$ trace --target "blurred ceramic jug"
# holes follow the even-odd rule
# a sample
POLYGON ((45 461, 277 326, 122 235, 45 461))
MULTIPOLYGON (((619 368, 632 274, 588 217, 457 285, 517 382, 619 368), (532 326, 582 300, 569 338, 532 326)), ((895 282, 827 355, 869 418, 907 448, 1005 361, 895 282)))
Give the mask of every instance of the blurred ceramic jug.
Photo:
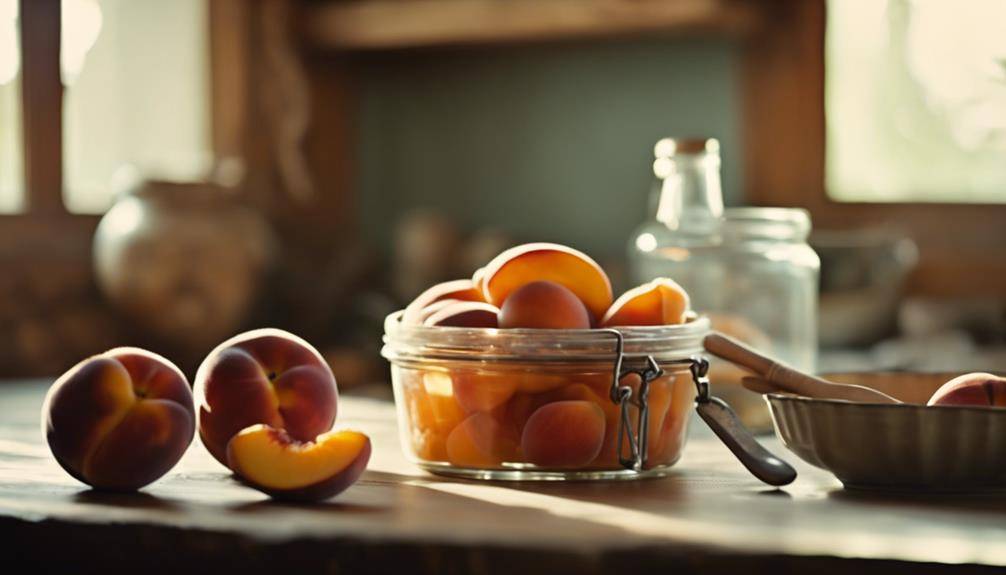
POLYGON ((96 280, 103 293, 123 315, 146 335, 172 346, 181 352, 201 353, 239 328, 252 307, 273 258, 274 238, 268 223, 259 213, 243 202, 237 187, 223 185, 217 181, 181 182, 125 177, 119 173, 117 201, 98 224, 93 243, 96 280))

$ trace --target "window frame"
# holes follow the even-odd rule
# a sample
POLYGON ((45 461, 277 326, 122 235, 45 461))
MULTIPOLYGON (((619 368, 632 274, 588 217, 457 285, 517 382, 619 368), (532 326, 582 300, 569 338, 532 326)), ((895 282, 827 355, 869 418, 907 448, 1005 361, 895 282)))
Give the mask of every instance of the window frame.
MULTIPOLYGON (((29 265, 32 260, 71 257, 90 259, 90 240, 102 215, 69 213, 64 203, 63 104, 64 87, 62 83, 60 61, 61 39, 61 0, 19 0, 19 36, 21 57, 22 179, 23 208, 16 213, 0 214, 0 256, 4 261, 29 265)), ((211 147, 217 157, 241 156, 244 151, 247 132, 250 11, 245 0, 212 0, 207 3, 209 12, 209 60, 211 72, 211 147)))
POLYGON ((919 244, 920 262, 908 283, 912 295, 943 297, 1002 297, 1006 292, 1006 204, 896 203, 839 202, 828 197, 825 187, 825 47, 826 13, 825 0, 791 0, 765 5, 771 12, 766 28, 744 45, 743 68, 743 140, 745 144, 745 198, 752 204, 808 208, 818 229, 841 229, 883 226, 907 234, 919 244))

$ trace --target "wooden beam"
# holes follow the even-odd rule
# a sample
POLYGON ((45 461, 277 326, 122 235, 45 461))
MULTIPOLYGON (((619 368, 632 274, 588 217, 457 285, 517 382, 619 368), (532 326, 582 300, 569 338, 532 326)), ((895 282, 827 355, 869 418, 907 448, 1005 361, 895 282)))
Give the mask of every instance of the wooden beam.
POLYGON ((760 23, 761 4, 728 0, 360 0, 343 2, 327 2, 308 8, 302 23, 309 41, 320 47, 341 50, 371 50, 450 45, 491 44, 534 41, 638 35, 642 34, 714 32, 739 36, 751 31, 760 23))
POLYGON ((61 0, 20 0, 23 132, 24 152, 24 176, 28 211, 40 213, 65 213, 62 198, 62 104, 63 88, 60 69, 61 0))
POLYGON ((244 159, 248 117, 248 101, 250 85, 249 74, 249 8, 247 0, 213 0, 208 2, 209 18, 209 43, 210 49, 212 141, 214 153, 218 160, 231 157, 244 159))

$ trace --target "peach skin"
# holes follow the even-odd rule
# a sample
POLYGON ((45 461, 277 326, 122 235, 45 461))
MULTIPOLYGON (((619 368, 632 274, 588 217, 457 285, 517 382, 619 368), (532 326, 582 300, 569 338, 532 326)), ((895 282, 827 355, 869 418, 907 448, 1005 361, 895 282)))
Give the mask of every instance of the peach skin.
POLYGON ((499 327, 504 328, 571 329, 589 329, 591 325, 590 313, 578 297, 572 291, 557 283, 549 281, 534 281, 526 284, 514 290, 504 301, 499 314, 499 327))
POLYGON ((516 458, 518 450, 517 440, 506 427, 489 414, 480 412, 472 415, 455 428, 447 437, 446 450, 450 463, 464 467, 497 467, 505 461, 512 461, 516 458))
POLYGON ((927 405, 960 405, 1006 407, 1006 379, 989 373, 969 373, 954 378, 942 385, 930 398, 927 405))
POLYGON ((593 401, 569 400, 545 404, 534 412, 524 425, 521 442, 522 451, 526 460, 537 465, 548 467, 580 467, 588 464, 596 458, 600 452, 605 438, 605 415, 601 408, 593 401))
POLYGON ((532 243, 514 247, 502 252, 487 265, 481 279, 483 294, 487 302, 497 306, 502 306, 511 293, 525 284, 537 281, 549 281, 557 283, 572 291, 584 304, 595 320, 600 319, 611 304, 613 296, 610 281, 601 267, 593 260, 581 252, 559 244, 543 243, 532 243))
POLYGON ((246 484, 277 499, 300 501, 310 501, 328 499, 343 491, 355 482, 366 468, 371 454, 371 442, 367 436, 357 431, 333 431, 319 435, 314 442, 300 442, 292 438, 284 431, 264 425, 256 425, 244 429, 232 438, 227 447, 227 458, 230 467, 246 484))
POLYGON ((498 324, 499 309, 492 305, 482 302, 458 301, 442 308, 432 313, 423 321, 423 325, 427 327, 439 326, 444 327, 485 328, 497 328, 498 324))
POLYGON ((143 487, 167 473, 180 459, 192 440, 196 428, 192 394, 185 376, 167 359, 139 348, 117 348, 82 361, 59 378, 48 391, 42 410, 44 435, 57 462, 75 478, 98 489, 129 491, 143 487))
POLYGON ((475 282, 470 279, 460 279, 433 285, 418 296, 406 307, 401 320, 404 325, 422 325, 422 310, 441 300, 449 299, 463 301, 484 302, 481 290, 477 288, 475 282))
POLYGON ((220 462, 227 466, 226 447, 231 438, 243 429, 256 424, 264 424, 286 431, 293 440, 306 442, 331 429, 336 417, 338 395, 336 381, 328 365, 311 345, 299 337, 279 329, 260 329, 241 334, 222 343, 208 355, 198 369, 195 385, 199 435, 209 452, 220 462))
POLYGON ((600 323, 601 327, 628 326, 668 325, 683 323, 690 304, 688 294, 673 280, 666 278, 657 278, 652 281, 627 291, 616 300, 604 314, 600 323))

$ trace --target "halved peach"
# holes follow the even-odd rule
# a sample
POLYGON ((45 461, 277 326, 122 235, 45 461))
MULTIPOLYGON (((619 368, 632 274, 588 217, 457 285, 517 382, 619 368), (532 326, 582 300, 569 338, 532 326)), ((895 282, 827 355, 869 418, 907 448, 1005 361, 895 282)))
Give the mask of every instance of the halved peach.
POLYGON ((526 461, 545 467, 580 467, 588 464, 596 458, 600 452, 604 441, 606 428, 605 415, 601 408, 592 401, 571 400, 549 403, 536 410, 527 421, 522 432, 521 448, 526 461))
POLYGON ((439 300, 427 306, 421 310, 416 318, 418 323, 409 325, 422 325, 427 318, 447 306, 463 301, 464 300, 450 299, 442 299, 444 300, 439 300))
POLYGON ((488 264, 482 277, 482 290, 486 301, 500 307, 512 292, 526 284, 537 281, 550 281, 562 285, 573 292, 584 304, 596 320, 601 318, 612 302, 612 291, 610 281, 601 267, 592 259, 583 253, 563 245, 548 243, 532 243, 514 247, 501 253, 488 264))
POLYGON ((421 372, 418 385, 411 385, 403 389, 412 424, 423 429, 434 429, 448 432, 462 422, 466 415, 454 397, 452 378, 448 373, 437 371, 421 372))
POLYGON ((670 325, 683 323, 690 305, 688 293, 673 280, 666 278, 656 278, 650 282, 629 290, 620 296, 603 315, 600 323, 601 327, 624 326, 670 325))
POLYGON ((497 328, 498 324, 499 309, 492 305, 482 302, 460 301, 443 307, 431 314, 423 321, 423 325, 429 327, 437 326, 442 327, 488 328, 497 328))
POLYGON ((479 412, 469 417, 451 432, 447 439, 446 448, 448 460, 456 466, 483 468, 500 466, 503 462, 516 459, 518 448, 517 440, 510 429, 500 423, 490 414, 479 412))
POLYGON ((591 325, 591 315, 581 300, 569 289, 560 284, 549 281, 534 281, 521 286, 513 291, 502 304, 499 315, 499 327, 504 328, 571 329, 589 329, 591 325))
POLYGON ((406 325, 419 325, 423 323, 421 318, 423 309, 440 300, 450 299, 464 301, 484 301, 481 291, 471 279, 460 279, 434 285, 423 292, 408 305, 402 315, 402 323, 406 325))
POLYGON ((516 389, 516 382, 508 373, 482 372, 471 370, 456 370, 451 373, 454 396, 459 405, 468 413, 479 412, 490 412, 510 399, 516 389))
POLYGON ((347 430, 333 431, 320 435, 312 442, 300 442, 293 439, 284 431, 261 423, 244 429, 230 440, 227 447, 227 457, 230 468, 247 484, 277 499, 296 500, 318 500, 330 498, 343 491, 355 482, 366 468, 371 452, 371 440, 361 432, 347 430))

